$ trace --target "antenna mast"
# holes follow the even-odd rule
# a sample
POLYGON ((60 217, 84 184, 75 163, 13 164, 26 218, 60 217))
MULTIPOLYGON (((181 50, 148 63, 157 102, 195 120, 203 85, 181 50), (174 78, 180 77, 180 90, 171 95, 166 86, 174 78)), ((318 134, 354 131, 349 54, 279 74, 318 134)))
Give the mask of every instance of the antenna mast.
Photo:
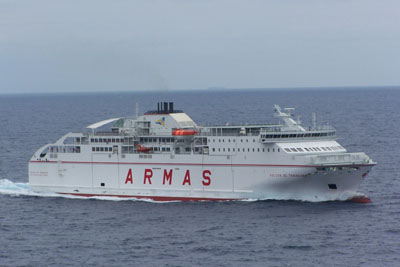
POLYGON ((316 129, 316 114, 314 111, 312 114, 312 124, 314 129, 316 129))

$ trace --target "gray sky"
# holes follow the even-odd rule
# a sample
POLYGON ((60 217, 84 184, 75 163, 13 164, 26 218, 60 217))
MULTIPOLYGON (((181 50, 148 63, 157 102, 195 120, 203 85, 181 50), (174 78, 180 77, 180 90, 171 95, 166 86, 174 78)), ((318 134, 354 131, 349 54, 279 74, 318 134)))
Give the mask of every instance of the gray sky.
POLYGON ((110 1, 94 0, 84 1, 0 0, 0 93, 23 92, 119 91, 201 89, 210 87, 251 88, 353 86, 400 85, 400 1, 370 0, 342 0, 328 1, 316 0, 238 1, 198 0, 144 1, 125 0, 110 1))

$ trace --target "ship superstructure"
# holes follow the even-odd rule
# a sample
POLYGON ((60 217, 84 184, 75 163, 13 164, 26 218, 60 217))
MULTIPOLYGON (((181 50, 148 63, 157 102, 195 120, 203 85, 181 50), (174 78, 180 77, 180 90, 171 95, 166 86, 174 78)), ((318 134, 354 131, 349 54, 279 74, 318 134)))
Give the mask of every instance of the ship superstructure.
POLYGON ((247 199, 292 199, 313 201, 341 199, 347 195, 353 194, 375 163, 364 153, 350 153, 336 141, 336 130, 330 126, 320 126, 304 127, 290 115, 293 109, 282 109, 276 104, 275 109, 275 116, 283 121, 283 124, 232 125, 203 127, 198 125, 183 111, 175 110, 172 102, 163 102, 157 104, 157 110, 149 111, 140 116, 110 119, 90 125, 86 133, 68 133, 53 144, 46 144, 34 154, 29 163, 29 183, 34 190, 84 196, 110 196, 144 198, 159 200, 224 200, 247 199), (114 124, 109 131, 99 130, 110 124, 114 124))

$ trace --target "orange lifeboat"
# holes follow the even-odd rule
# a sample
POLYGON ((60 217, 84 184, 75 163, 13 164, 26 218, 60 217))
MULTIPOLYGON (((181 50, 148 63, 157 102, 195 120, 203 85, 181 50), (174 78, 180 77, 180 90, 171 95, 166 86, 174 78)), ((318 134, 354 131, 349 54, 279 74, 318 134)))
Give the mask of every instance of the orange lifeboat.
POLYGON ((138 144, 137 145, 136 147, 138 152, 148 153, 152 150, 151 149, 150 147, 146 147, 142 145, 138 144))
POLYGON ((197 131, 196 130, 180 129, 175 129, 172 131, 172 135, 175 136, 191 136, 197 134, 197 131))

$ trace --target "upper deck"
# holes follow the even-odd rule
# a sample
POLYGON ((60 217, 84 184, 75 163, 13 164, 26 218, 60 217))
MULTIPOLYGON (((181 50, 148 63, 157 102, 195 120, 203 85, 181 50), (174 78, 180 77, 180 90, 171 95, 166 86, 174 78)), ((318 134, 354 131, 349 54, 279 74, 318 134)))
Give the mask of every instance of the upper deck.
MULTIPOLYGON (((153 153, 168 153, 172 151, 176 153, 190 153, 194 151, 200 153, 209 152, 209 148, 214 152, 231 152, 238 151, 238 145, 228 147, 224 147, 224 143, 237 142, 246 147, 240 148, 242 152, 249 150, 250 146, 258 143, 259 147, 253 147, 257 150, 264 150, 263 145, 284 143, 297 150, 306 152, 308 147, 305 142, 328 142, 336 140, 336 130, 330 126, 316 126, 305 128, 292 118, 290 112, 294 109, 288 109, 288 113, 282 112, 279 106, 275 106, 275 116, 284 120, 284 124, 253 124, 202 126, 197 126, 193 120, 186 114, 173 108, 173 103, 159 103, 157 110, 147 112, 143 115, 132 118, 114 118, 95 123, 86 127, 92 131, 84 133, 66 135, 58 141, 56 145, 72 145, 72 148, 66 147, 66 152, 72 149, 73 153, 81 150, 75 145, 92 145, 92 152, 108 152, 116 150, 115 146, 121 147, 121 153, 138 153, 142 152, 153 153), (110 130, 104 131, 103 126, 114 123, 110 130), (215 143, 216 137, 219 142, 215 143), (295 143, 299 145, 288 145, 295 143)), ((313 152, 323 151, 325 145, 321 145, 321 150, 309 148, 313 152)), ((64 151, 64 147, 53 148, 59 151, 64 151)), ((280 148, 286 149, 285 145, 280 148)), ((332 148, 336 146, 331 144, 332 148)))
MULTIPOLYGON (((245 161, 249 160, 257 162, 266 159, 276 162, 284 161, 296 157, 307 160, 301 157, 313 156, 308 161, 313 160, 322 164, 323 160, 331 162, 332 157, 340 159, 344 162, 350 160, 360 161, 354 156, 342 156, 348 154, 346 150, 336 142, 336 130, 330 126, 321 126, 303 127, 299 122, 294 120, 289 112, 282 112, 279 106, 275 106, 275 116, 282 119, 285 123, 279 124, 254 124, 199 126, 185 113, 173 109, 173 105, 162 105, 162 110, 159 103, 158 110, 147 112, 140 116, 124 118, 114 118, 95 123, 87 127, 90 131, 82 133, 68 133, 53 144, 49 144, 41 148, 37 160, 45 160, 47 152, 50 159, 58 159, 66 157, 83 157, 108 154, 108 158, 117 155, 123 159, 130 154, 138 154, 138 158, 149 159, 165 154, 172 160, 177 155, 199 155, 222 156, 227 160, 232 159, 239 161, 245 161), (110 130, 104 130, 103 126, 114 123, 110 130), (326 160, 319 156, 332 155, 326 160)), ((363 160, 367 158, 363 156, 363 160)))

